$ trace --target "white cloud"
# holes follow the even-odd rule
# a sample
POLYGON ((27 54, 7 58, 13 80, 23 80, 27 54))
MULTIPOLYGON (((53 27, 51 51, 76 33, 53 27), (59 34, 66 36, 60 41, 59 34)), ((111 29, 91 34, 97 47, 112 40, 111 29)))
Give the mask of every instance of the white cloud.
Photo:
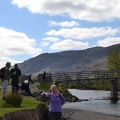
POLYGON ((52 42, 56 42, 60 40, 59 38, 55 37, 45 37, 47 38, 43 38, 42 40, 46 40, 52 42))
POLYGON ((4 67, 7 62, 10 62, 11 64, 12 67, 15 63, 20 63, 24 61, 16 61, 10 58, 6 57, 0 57, 0 68, 4 67))
POLYGON ((51 30, 45 33, 48 35, 55 36, 61 36, 65 38, 78 39, 82 40, 85 39, 90 39, 94 38, 101 37, 113 36, 120 32, 120 29, 117 28, 113 29, 110 27, 104 27, 96 28, 98 27, 95 27, 91 28, 77 28, 65 29, 61 29, 57 31, 58 30, 51 30))
POLYGON ((72 22, 67 21, 61 22, 56 22, 51 20, 49 21, 50 25, 51 26, 55 26, 68 27, 74 27, 79 26, 79 23, 75 21, 70 21, 72 22))
POLYGON ((77 42, 70 39, 68 39, 58 42, 54 43, 50 48, 50 49, 55 50, 62 50, 60 51, 65 50, 79 49, 87 48, 88 47, 88 43, 87 42, 85 43, 81 42, 77 42))
POLYGON ((65 14, 69 16, 73 19, 85 20, 90 21, 95 21, 93 22, 100 21, 104 21, 111 20, 115 18, 120 18, 120 0, 86 0, 88 1, 82 0, 54 0, 50 1, 46 0, 12 0, 12 4, 16 5, 21 8, 25 8, 29 10, 30 12, 35 13, 43 14, 56 15, 63 15, 65 14))
POLYGON ((119 44, 120 42, 120 37, 115 37, 117 38, 111 37, 113 38, 106 38, 102 40, 99 40, 98 43, 99 46, 106 47, 116 44, 119 44))
POLYGON ((36 43, 35 39, 31 39, 27 37, 24 33, 17 32, 12 30, 9 30, 5 28, 0 27, 0 56, 12 56, 17 55, 28 54, 34 56, 39 55, 41 53, 41 49, 37 48, 35 48, 36 44, 36 43))

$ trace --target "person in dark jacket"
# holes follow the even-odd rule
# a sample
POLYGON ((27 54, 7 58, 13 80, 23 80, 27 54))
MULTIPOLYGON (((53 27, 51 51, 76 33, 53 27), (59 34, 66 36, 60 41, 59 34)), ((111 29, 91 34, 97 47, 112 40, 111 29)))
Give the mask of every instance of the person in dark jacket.
POLYGON ((27 76, 29 84, 30 82, 33 83, 34 83, 31 77, 32 77, 32 74, 31 74, 27 76))
POLYGON ((21 90, 23 94, 26 94, 32 97, 34 97, 30 90, 29 83, 29 82, 30 81, 26 80, 22 83, 21 88, 21 90))
POLYGON ((11 80, 12 84, 11 83, 12 86, 12 93, 16 92, 17 94, 18 92, 19 76, 20 78, 21 75, 21 71, 18 66, 18 64, 16 64, 15 63, 14 68, 11 69, 10 74, 11 72, 11 76, 12 82, 11 80))
POLYGON ((45 70, 43 73, 43 81, 46 82, 46 76, 47 74, 45 70))

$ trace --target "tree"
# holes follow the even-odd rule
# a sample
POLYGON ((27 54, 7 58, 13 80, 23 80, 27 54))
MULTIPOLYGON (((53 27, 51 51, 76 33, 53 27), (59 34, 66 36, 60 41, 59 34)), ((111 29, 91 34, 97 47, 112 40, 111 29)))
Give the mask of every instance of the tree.
POLYGON ((108 69, 116 72, 116 73, 120 73, 120 44, 118 44, 118 45, 114 47, 110 50, 108 52, 107 61, 107 65, 108 69))

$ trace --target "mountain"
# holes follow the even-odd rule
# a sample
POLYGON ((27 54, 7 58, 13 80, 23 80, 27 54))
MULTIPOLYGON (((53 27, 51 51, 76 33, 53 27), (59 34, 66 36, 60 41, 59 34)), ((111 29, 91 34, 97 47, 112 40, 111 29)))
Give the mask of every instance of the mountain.
POLYGON ((83 50, 75 50, 65 51, 54 53, 44 53, 37 56, 33 58, 27 60, 22 63, 19 64, 19 66, 23 74, 36 74, 43 73, 43 72, 45 69, 47 73, 66 72, 75 72, 87 70, 104 69, 104 71, 107 67, 106 66, 107 56, 107 52, 112 48, 118 46, 120 46, 120 44, 116 44, 118 45, 114 45, 107 47, 96 47, 90 48, 83 50))

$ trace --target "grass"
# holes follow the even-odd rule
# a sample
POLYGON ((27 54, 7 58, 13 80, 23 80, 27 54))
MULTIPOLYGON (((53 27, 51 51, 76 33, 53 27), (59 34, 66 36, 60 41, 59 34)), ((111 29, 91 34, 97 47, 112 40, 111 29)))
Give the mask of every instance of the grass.
POLYGON ((17 111, 25 109, 31 109, 29 108, 35 109, 38 104, 40 104, 40 102, 35 100, 34 98, 30 97, 23 97, 23 101, 20 107, 16 108, 18 107, 12 107, 6 106, 5 108, 4 104, 5 106, 5 103, 2 99, 2 94, 0 91, 0 117, 4 115, 6 113, 17 111))
POLYGON ((49 91, 50 87, 53 83, 54 82, 44 82, 42 83, 41 83, 38 85, 36 86, 42 91, 49 91))

